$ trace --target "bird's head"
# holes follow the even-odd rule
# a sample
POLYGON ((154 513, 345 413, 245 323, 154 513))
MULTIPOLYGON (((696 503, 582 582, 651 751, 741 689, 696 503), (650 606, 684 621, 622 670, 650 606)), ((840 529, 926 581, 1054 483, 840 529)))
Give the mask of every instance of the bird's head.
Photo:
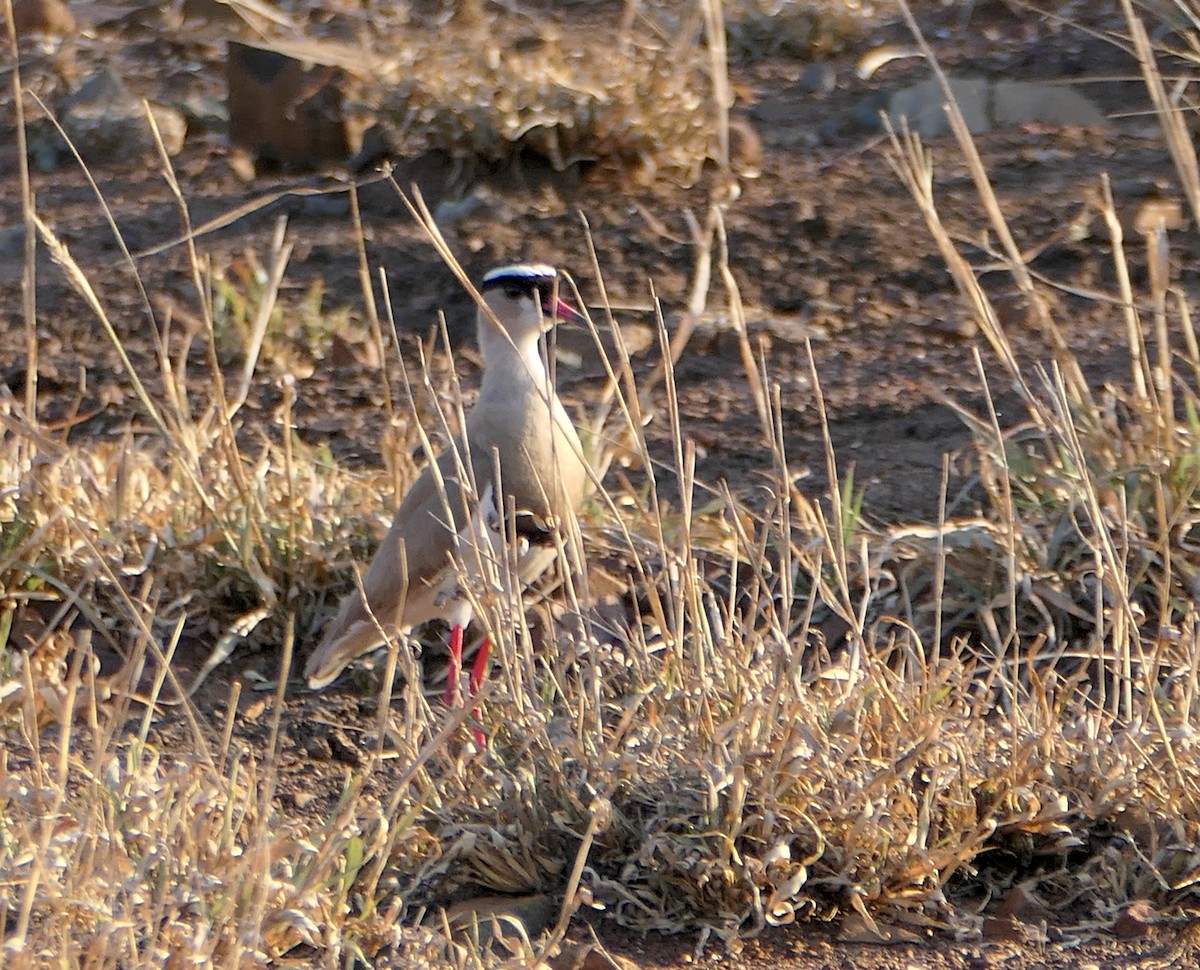
POLYGON ((583 322, 582 315, 558 296, 559 273, 554 267, 543 264, 518 264, 494 269, 483 278, 480 288, 482 296, 497 320, 513 341, 517 343, 538 335, 556 320, 583 322))

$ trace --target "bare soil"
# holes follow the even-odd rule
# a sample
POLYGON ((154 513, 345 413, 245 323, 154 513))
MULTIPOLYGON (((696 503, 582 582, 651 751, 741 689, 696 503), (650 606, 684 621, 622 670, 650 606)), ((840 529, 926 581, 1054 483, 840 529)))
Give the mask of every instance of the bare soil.
MULTIPOLYGON (((827 492, 822 434, 807 348, 811 349, 841 470, 852 468, 873 523, 936 520, 944 455, 952 455, 951 497, 970 475, 967 430, 946 399, 980 412, 984 404, 974 353, 996 372, 907 193, 889 168, 878 135, 855 121, 856 109, 871 92, 921 79, 928 71, 919 61, 898 61, 866 83, 854 77, 855 60, 872 45, 908 42, 900 20, 883 18, 829 62, 838 83, 828 94, 806 89, 804 62, 779 51, 734 60, 739 115, 753 122, 765 145, 761 177, 747 180, 727 215, 730 259, 754 335, 763 337, 770 378, 779 384, 790 461, 812 497, 827 492)), ((918 3, 918 17, 947 69, 1022 79, 1072 77, 1112 119, 1103 128, 1031 127, 983 134, 978 144, 1022 249, 1044 247, 1031 266, 1051 282, 1058 319, 1094 381, 1123 381, 1128 368, 1111 306, 1080 293, 1113 291, 1112 253, 1095 216, 1090 238, 1057 234, 1089 209, 1105 174, 1123 212, 1172 189, 1174 175, 1131 58, 1105 35, 1123 29, 1113 3, 1074 5, 1089 31, 1055 24, 1005 3, 978 0, 968 25, 957 5, 918 3)), ((631 331, 651 323, 651 285, 672 325, 686 300, 695 258, 683 213, 706 210, 708 184, 639 186, 606 169, 560 175, 528 163, 475 177, 488 183, 488 202, 454 225, 451 241, 470 274, 524 258, 568 267, 589 303, 599 298, 580 213, 590 228, 609 296, 631 331)), ((848 944, 834 927, 816 922, 773 931, 721 960, 730 967, 841 968, 1126 967, 1153 956, 1170 938, 1124 942, 1073 925, 1049 928, 1047 942, 961 942, 944 938, 893 946, 848 944)), ((73 440, 121 435, 141 422, 120 365, 89 310, 48 260, 38 271, 40 418, 73 440)), ((676 369, 683 426, 698 448, 698 478, 752 492, 769 460, 734 343, 717 326, 698 331, 676 369)), ((200 239, 199 248, 218 268, 267 249, 276 218, 286 213, 297 246, 288 275, 285 302, 322 280, 325 307, 362 307, 354 228, 344 197, 287 195, 200 239)), ((297 687, 288 697, 279 798, 289 812, 325 817, 375 720, 375 698, 347 678, 318 696, 297 687)), ((473 309, 389 184, 375 181, 359 193, 370 265, 386 269, 396 320, 407 333, 424 337, 444 310, 453 340, 469 344, 473 309)), ((92 188, 77 166, 33 174, 38 207, 85 267, 143 376, 155 373, 148 319, 92 188)), ((377 465, 384 424, 379 370, 329 346, 304 356, 295 421, 309 440, 326 440, 341 461, 377 465)), ((138 93, 162 99, 223 90, 218 46, 176 37, 164 46, 137 25, 117 24, 79 41, 74 58, 81 69, 108 59, 122 64, 138 93)), ((1005 322, 1025 360, 1049 360, 1049 349, 1025 319, 1016 289, 1002 273, 988 273, 981 211, 965 167, 949 138, 933 141, 940 206, 1007 315, 1005 322)), ((170 190, 152 161, 95 165, 92 172, 130 250, 147 253, 178 237, 182 222, 170 190)), ((231 172, 221 132, 193 134, 175 163, 194 226, 279 190, 325 184, 313 176, 264 176, 247 185, 231 172)), ((26 376, 21 316, 19 209, 15 150, 0 148, 0 238, 1 378, 19 400, 26 376)), ((690 964, 697 939, 632 938, 598 918, 594 927, 611 949, 648 968, 690 964)), ((140 257, 137 269, 154 295, 196 306, 185 246, 140 257)), ((277 656, 237 656, 211 678, 199 703, 216 737, 232 681, 254 671, 274 677, 277 656)), ((403 187, 416 179, 432 208, 455 192, 441 159, 399 160, 395 180, 403 187)), ((236 734, 254 748, 266 744, 268 719, 254 690, 246 690, 236 734)), ((1198 282, 1195 237, 1172 238, 1175 280, 1192 295, 1198 282)), ((264 378, 244 416, 246 433, 267 434, 277 390, 264 378)), ((564 4, 553 15, 570 31, 621 7, 564 4)), ((585 409, 599 383, 564 370, 564 398, 585 409)), ((157 725, 161 744, 187 736, 169 711, 157 725)), ((1004 386, 992 386, 1004 422, 1017 422, 1004 386)), ((1128 246, 1136 282, 1146 271, 1136 238, 1128 246)), ((468 390, 478 374, 467 351, 460 369, 468 390)), ((668 427, 651 428, 666 460, 668 427)), ((12 145, 11 98, 7 100, 4 144, 12 145)), ((652 345, 638 360, 647 372, 658 357, 652 345)), ((372 783, 387 791, 386 769, 372 783)))

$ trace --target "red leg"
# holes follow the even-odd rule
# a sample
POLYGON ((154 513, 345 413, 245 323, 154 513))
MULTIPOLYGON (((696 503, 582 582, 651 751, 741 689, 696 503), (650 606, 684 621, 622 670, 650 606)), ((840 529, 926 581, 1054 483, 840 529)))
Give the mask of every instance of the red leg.
POLYGON ((451 706, 455 701, 457 694, 459 676, 461 671, 464 630, 462 626, 454 625, 451 629, 449 647, 450 657, 447 670, 447 678, 444 701, 447 706, 451 706))
MULTIPOLYGON (((488 671, 488 659, 491 645, 489 637, 485 636, 482 641, 473 662, 469 680, 469 689, 472 699, 477 696, 488 671)), ((472 730, 477 750, 481 752, 486 749, 486 736, 481 728, 477 726, 472 730)), ((478 721, 480 717, 480 710, 477 704, 473 709, 472 716, 478 721)))
POLYGON ((469 680, 469 688, 471 697, 475 697, 478 693, 486 676, 488 668, 487 663, 491 646, 489 637, 484 636, 474 660, 469 680))

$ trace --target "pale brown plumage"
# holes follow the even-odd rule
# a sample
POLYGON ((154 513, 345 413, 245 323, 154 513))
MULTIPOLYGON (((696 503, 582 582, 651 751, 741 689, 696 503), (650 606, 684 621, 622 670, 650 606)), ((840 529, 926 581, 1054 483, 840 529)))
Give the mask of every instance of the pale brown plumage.
POLYGON ((305 676, 314 690, 328 685, 351 661, 384 643, 376 620, 390 639, 436 617, 456 622, 444 592, 456 536, 471 520, 473 491, 462 483, 454 449, 469 462, 480 494, 492 480, 497 455, 505 504, 510 500, 518 511, 552 522, 563 522, 579 508, 589 481, 578 436, 550 383, 538 344, 545 322, 562 312, 574 314, 565 304, 541 307, 550 296, 557 273, 551 266, 508 266, 491 272, 484 279, 481 291, 496 320, 481 310, 478 321, 479 343, 485 365, 480 395, 466 420, 466 434, 436 460, 445 491, 444 502, 432 467, 426 468, 403 500, 362 581, 366 602, 356 589, 346 596, 305 668, 305 676))

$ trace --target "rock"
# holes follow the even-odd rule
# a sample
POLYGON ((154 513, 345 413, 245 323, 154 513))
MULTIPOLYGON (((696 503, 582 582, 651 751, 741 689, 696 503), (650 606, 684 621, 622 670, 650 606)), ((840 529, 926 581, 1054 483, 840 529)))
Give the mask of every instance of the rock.
POLYGON ((1039 927, 1033 926, 1012 916, 989 916, 984 918, 981 929, 982 939, 989 943, 1007 943, 1027 946, 1036 943, 1045 943, 1047 939, 1045 932, 1039 927))
POLYGON ((33 33, 58 36, 70 35, 75 31, 76 21, 68 5, 62 0, 13 0, 13 15, 15 30, 19 40, 33 33))
POLYGON ((1145 901, 1135 901, 1126 906, 1115 921, 1113 927, 1113 932, 1118 938, 1127 939, 1145 937, 1152 933, 1159 919, 1159 913, 1152 903, 1145 901))
POLYGON ((1050 911, 1040 899, 1024 886, 1016 885, 1007 892, 993 915, 983 918, 983 939, 989 942, 1011 942, 1015 944, 1028 944, 1046 941, 1045 923, 1049 921, 1050 911))
MULTIPOLYGON (((893 92, 887 102, 887 113, 894 127, 900 129, 903 119, 907 119, 908 127, 927 140, 949 132, 949 122, 943 107, 943 92, 936 79, 930 79, 893 92)), ((987 132, 992 127, 988 114, 990 82, 980 77, 964 78, 949 78, 952 94, 971 133, 987 132)))
POLYGON ((638 965, 626 958, 608 953, 594 944, 585 944, 564 948, 562 953, 547 960, 551 970, 638 970, 638 965))
POLYGON ((352 152, 343 110, 347 72, 335 64, 302 59, 280 49, 256 46, 231 41, 228 45, 227 75, 230 144, 249 153, 257 167, 282 167, 294 170, 310 170, 328 162, 344 162, 352 152))
POLYGON ((879 924, 867 915, 856 912, 850 912, 843 919, 838 931, 838 940, 845 943, 873 945, 884 944, 918 943, 922 940, 920 934, 906 927, 890 924, 879 924))
POLYGON ((1142 202, 1134 216, 1130 227, 1138 234, 1147 234, 1157 232, 1160 228, 1165 231, 1177 231, 1183 228, 1186 222, 1182 205, 1178 199, 1151 198, 1142 202))
POLYGON ((25 225, 17 225, 0 230, 0 263, 18 259, 24 251, 25 225))
POLYGON ((204 131, 224 131, 228 128, 229 118, 227 105, 221 99, 201 93, 194 93, 173 104, 183 115, 187 122, 189 129, 204 131))
MULTIPOLYGON (((992 82, 985 78, 957 76, 948 78, 951 93, 970 131, 979 134, 1001 127, 1034 123, 1054 125, 1102 126, 1107 121, 1096 104, 1074 89, 1047 82, 1002 81, 992 82)), ((893 92, 887 99, 887 113, 894 127, 899 129, 902 118, 907 118, 909 128, 927 139, 944 135, 950 131, 949 120, 943 108, 944 96, 937 79, 929 79, 893 92)), ((876 103, 872 100, 866 112, 860 110, 859 119, 867 122, 876 103)))
POLYGON ((452 929, 457 933, 473 935, 477 925, 479 948, 490 947, 496 933, 512 933, 512 922, 520 923, 529 937, 535 937, 548 926, 559 909, 553 898, 546 893, 517 897, 489 895, 464 900, 447 908, 447 917, 452 929))
POLYGON ((808 65, 802 74, 799 81, 799 87, 808 93, 824 95, 832 93, 836 89, 837 83, 837 76, 835 67, 827 62, 816 62, 808 65))
POLYGON ((764 152, 762 140, 753 124, 745 118, 730 118, 728 126, 729 146, 729 163, 734 173, 744 178, 756 178, 760 176, 764 152))
POLYGON ((182 113, 175 109, 164 105, 150 104, 150 112, 153 117, 167 155, 171 157, 177 156, 183 149, 187 132, 187 123, 182 113))
POLYGON ((993 113, 995 126, 1018 125, 1036 122, 1047 125, 1077 126, 1094 128, 1106 125, 1107 119, 1097 104, 1074 88, 1048 82, 998 81, 994 84, 994 100, 993 113))
MULTIPOLYGON (((59 104, 59 117, 64 130, 86 162, 96 164, 126 162, 158 153, 155 141, 142 103, 111 68, 105 66, 88 76, 77 91, 59 104)), ((186 123, 179 111, 160 105, 151 105, 150 109, 168 154, 173 156, 181 152, 186 134, 186 123)))
POLYGON ((1016 884, 1008 891, 995 912, 996 917, 1010 917, 1023 923, 1047 922, 1051 917, 1050 911, 1040 899, 1024 884, 1016 884))

